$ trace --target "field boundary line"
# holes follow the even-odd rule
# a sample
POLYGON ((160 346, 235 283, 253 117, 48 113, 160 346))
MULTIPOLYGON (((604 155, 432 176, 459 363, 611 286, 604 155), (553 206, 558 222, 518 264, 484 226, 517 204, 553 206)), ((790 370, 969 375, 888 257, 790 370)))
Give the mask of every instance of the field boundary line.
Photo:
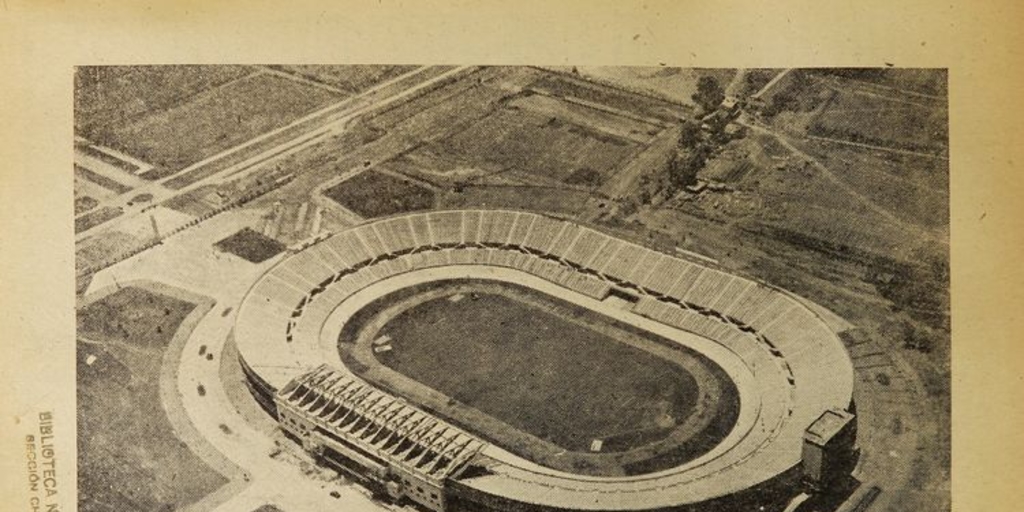
POLYGON ((855 142, 839 139, 817 136, 809 134, 805 136, 809 139, 828 143, 832 143, 857 147, 865 149, 890 152, 943 160, 949 160, 949 157, 944 155, 927 153, 888 147, 855 142))

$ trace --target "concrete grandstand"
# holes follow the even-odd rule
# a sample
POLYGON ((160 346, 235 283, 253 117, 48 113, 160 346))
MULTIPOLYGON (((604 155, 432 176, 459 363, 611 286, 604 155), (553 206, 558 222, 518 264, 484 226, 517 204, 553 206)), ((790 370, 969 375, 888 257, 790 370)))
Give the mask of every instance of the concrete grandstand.
POLYGON ((715 502, 800 474, 807 431, 830 411, 851 410, 854 375, 852 363, 838 336, 816 312, 790 293, 710 266, 653 250, 580 224, 533 213, 496 210, 455 210, 405 214, 367 222, 298 250, 273 267, 253 285, 239 311, 234 331, 241 362, 255 397, 283 428, 321 461, 346 470, 380 494, 396 501, 408 500, 428 509, 653 510, 715 502), (374 299, 411 286, 454 277, 523 285, 661 336, 706 356, 727 373, 739 392, 739 416, 726 438, 702 455, 670 468, 629 476, 594 476, 553 469, 512 453, 486 432, 448 422, 442 412, 429 410, 364 381, 341 361, 337 340, 344 324, 374 299))

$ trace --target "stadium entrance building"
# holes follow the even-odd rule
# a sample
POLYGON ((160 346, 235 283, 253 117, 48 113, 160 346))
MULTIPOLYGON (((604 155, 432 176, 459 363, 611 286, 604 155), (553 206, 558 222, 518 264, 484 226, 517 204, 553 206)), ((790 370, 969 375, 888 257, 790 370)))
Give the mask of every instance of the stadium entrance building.
POLYGON ((410 500, 433 511, 444 511, 444 484, 448 478, 455 478, 468 462, 483 446, 482 442, 462 430, 351 377, 339 373, 325 366, 297 378, 279 392, 275 399, 281 427, 321 463, 338 470, 396 502, 410 500))

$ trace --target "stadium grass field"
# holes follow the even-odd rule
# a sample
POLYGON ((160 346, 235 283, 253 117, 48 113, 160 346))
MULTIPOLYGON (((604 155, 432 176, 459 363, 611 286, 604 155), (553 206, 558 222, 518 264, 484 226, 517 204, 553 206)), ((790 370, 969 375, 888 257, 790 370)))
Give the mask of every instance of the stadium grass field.
POLYGON ((676 466, 709 450, 730 431, 739 405, 736 389, 720 369, 703 356, 653 335, 526 287, 475 280, 452 280, 417 286, 384 297, 363 309, 341 334, 342 360, 356 373, 490 439, 514 453, 552 468, 593 475, 640 474, 676 466), (374 340, 391 348, 383 352, 369 348, 374 340), (600 440, 600 449, 590 451, 595 440, 600 440), (435 393, 422 393, 422 385, 435 393))
POLYGON ((663 359, 617 341, 601 332, 574 326, 556 315, 499 294, 476 294, 454 303, 461 295, 435 298, 408 309, 389 322, 383 333, 392 337, 393 350, 377 356, 384 364, 458 400, 571 451, 585 451, 592 440, 666 424, 673 425, 690 414, 696 402, 696 383, 692 376, 663 359), (422 335, 422 324, 436 332, 427 339, 422 335), (495 387, 495 381, 514 384, 495 387), (589 395, 590 400, 581 403, 580 397, 589 395))

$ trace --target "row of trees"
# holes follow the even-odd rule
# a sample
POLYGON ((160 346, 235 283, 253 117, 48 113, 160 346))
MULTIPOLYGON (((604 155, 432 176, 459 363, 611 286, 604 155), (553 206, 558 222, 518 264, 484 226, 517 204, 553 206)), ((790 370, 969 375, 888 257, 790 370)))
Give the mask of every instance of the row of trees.
POLYGON ((703 136, 699 119, 717 110, 725 99, 725 92, 717 80, 711 76, 703 76, 698 81, 696 91, 691 97, 695 104, 700 107, 700 118, 682 121, 676 152, 669 162, 668 172, 671 195, 683 188, 697 184, 698 173, 704 166, 714 149, 712 142, 703 136))
POLYGON ((679 126, 679 136, 662 172, 653 173, 643 176, 640 181, 638 197, 640 204, 647 204, 657 197, 671 197, 686 187, 696 185, 699 173, 713 153, 720 141, 718 137, 704 133, 701 127, 702 121, 707 115, 717 111, 725 98, 725 91, 713 76, 705 76, 698 79, 697 90, 690 96, 699 109, 693 118, 684 119, 679 126))
POLYGON ((703 76, 698 80, 696 92, 690 96, 695 104, 701 107, 703 116, 718 109, 725 99, 725 91, 714 76, 703 76))
POLYGON ((676 150, 669 162, 668 173, 669 193, 673 194, 686 187, 696 185, 698 173, 704 166, 718 144, 714 137, 707 137, 702 132, 700 119, 718 110, 725 98, 725 91, 714 76, 703 76, 698 80, 696 92, 690 97, 700 108, 699 117, 682 121, 676 150))

